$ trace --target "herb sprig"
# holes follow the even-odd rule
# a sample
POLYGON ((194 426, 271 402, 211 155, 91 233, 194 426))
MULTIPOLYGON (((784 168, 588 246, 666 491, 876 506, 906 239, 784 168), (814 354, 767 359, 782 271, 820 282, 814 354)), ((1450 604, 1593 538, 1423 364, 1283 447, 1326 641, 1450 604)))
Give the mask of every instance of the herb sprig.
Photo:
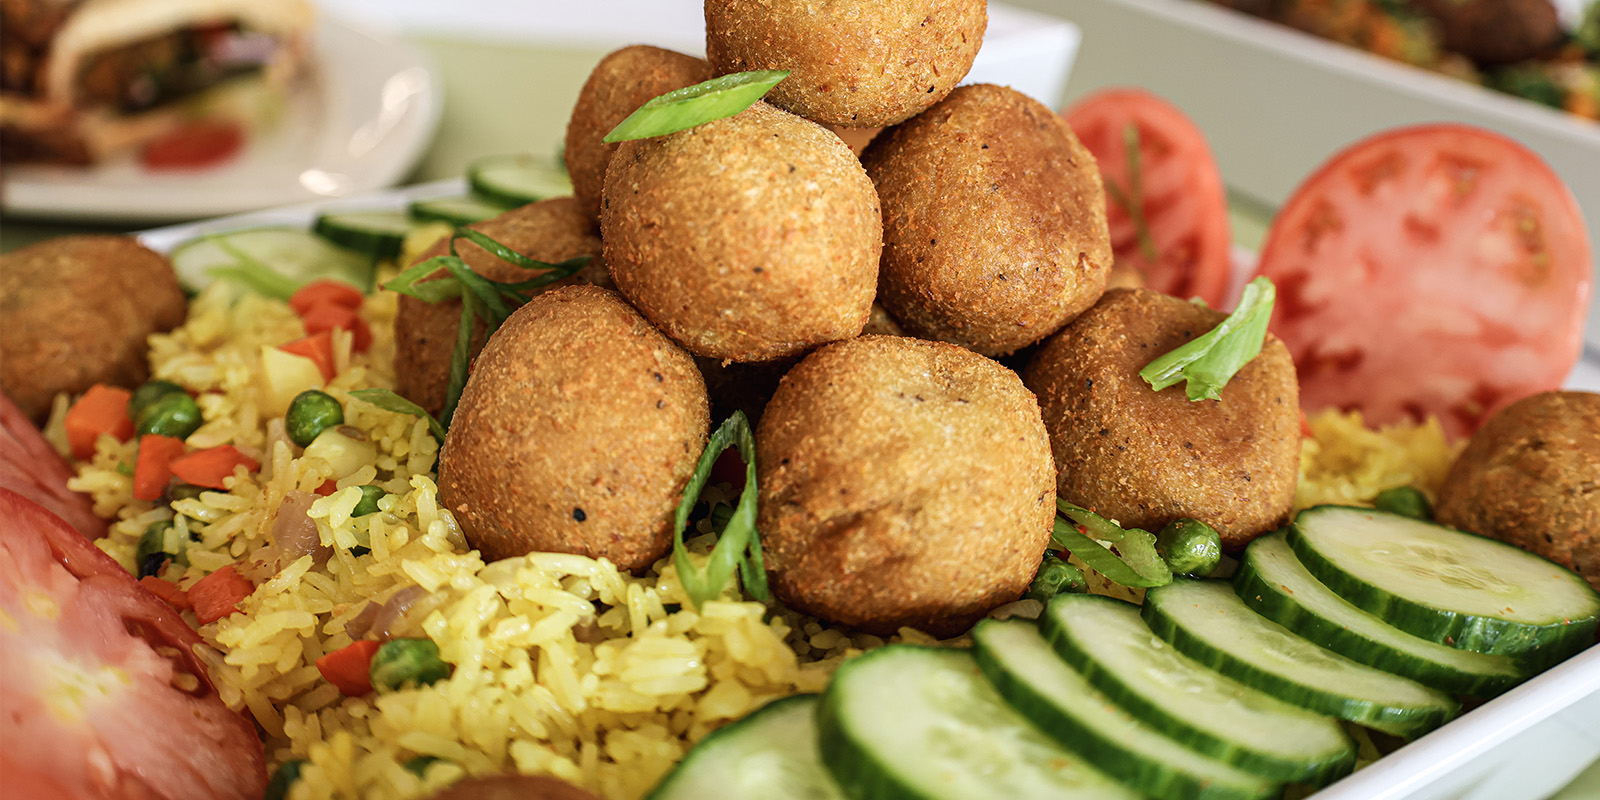
POLYGON ((515 309, 530 300, 535 291, 572 275, 589 262, 591 256, 581 256, 554 264, 530 258, 478 231, 468 228, 457 228, 448 241, 449 254, 428 259, 407 268, 383 287, 431 304, 459 298, 462 307, 452 354, 445 402, 437 421, 440 430, 448 429, 467 379, 471 357, 471 344, 478 319, 485 321, 486 337, 496 332, 515 309), (456 243, 460 238, 472 242, 502 261, 522 269, 543 271, 528 280, 513 282, 494 281, 476 272, 458 253, 456 243), (443 268, 447 276, 431 280, 423 280, 443 268))
POLYGON ((1123 136, 1128 169, 1129 190, 1125 191, 1107 175, 1104 179, 1104 185, 1109 195, 1129 216, 1134 226, 1141 252, 1147 261, 1157 262, 1159 254, 1151 233, 1145 211, 1145 204, 1139 127, 1131 122, 1124 127, 1123 136))
POLYGON ((711 436, 686 487, 674 517, 674 559, 679 581, 693 606, 697 609, 718 596, 737 570, 748 594, 764 602, 770 598, 759 536, 756 530, 757 490, 754 437, 748 420, 742 411, 735 411, 711 436), (695 570, 684 541, 689 515, 710 478, 713 466, 722 452, 730 447, 736 447, 745 463, 745 483, 733 512, 722 527, 718 541, 713 547, 703 571, 695 570))
POLYGON ((790 74, 788 70, 757 70, 726 75, 665 93, 646 102, 611 130, 603 139, 607 144, 665 135, 738 114, 752 105, 790 74))
POLYGON ((1236 309, 1212 330, 1153 360, 1138 373, 1156 392, 1186 380, 1185 392, 1190 401, 1205 399, 1220 400, 1222 390, 1235 374, 1258 355, 1263 345, 1275 300, 1275 287, 1267 277, 1257 277, 1247 285, 1236 309))
POLYGON ((1155 548, 1155 535, 1141 529, 1126 529, 1089 510, 1057 498, 1058 511, 1068 519, 1056 518, 1052 533, 1052 546, 1070 551, 1087 565, 1115 583, 1135 588, 1152 588, 1170 583, 1173 578, 1172 572, 1155 548), (1117 552, 1108 549, 1101 541, 1116 545, 1117 552))

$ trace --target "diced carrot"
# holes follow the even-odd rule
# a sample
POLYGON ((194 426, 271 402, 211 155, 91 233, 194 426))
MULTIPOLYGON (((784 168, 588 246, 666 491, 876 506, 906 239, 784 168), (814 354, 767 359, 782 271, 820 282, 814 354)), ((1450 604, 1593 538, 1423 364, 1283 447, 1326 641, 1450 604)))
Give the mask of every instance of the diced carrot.
POLYGON ((121 441, 131 438, 134 433, 134 425, 127 412, 127 405, 131 397, 131 392, 120 388, 98 384, 89 389, 67 412, 64 423, 72 454, 76 458, 82 460, 93 456, 96 442, 101 434, 109 434, 121 441))
POLYGON ((332 380, 336 375, 333 355, 331 333, 326 330, 283 345, 278 348, 282 351, 308 358, 315 362, 325 381, 332 380))
POLYGON ((330 303, 319 303, 301 315, 303 325, 308 335, 335 329, 343 329, 352 332, 352 349, 356 352, 364 352, 370 347, 372 335, 369 327, 356 310, 330 303))
POLYGON ((133 478, 133 498, 140 500, 152 501, 160 499, 171 478, 170 462, 184 455, 186 448, 184 441, 175 437, 152 434, 147 434, 140 438, 133 478))
POLYGON ((361 309, 365 298, 361 292, 348 284, 336 280, 323 278, 309 282, 293 293, 288 302, 293 311, 299 316, 303 316, 316 305, 328 303, 354 310, 361 309))
POLYGON ((370 674, 372 658, 382 643, 372 640, 359 640, 347 646, 331 652, 317 659, 315 663, 319 671, 328 682, 336 686, 346 696, 357 697, 366 695, 372 691, 370 674))
POLYGON ((200 624, 207 624, 238 611, 237 604, 252 594, 255 587, 250 581, 237 573, 232 565, 228 565, 202 578, 186 592, 200 624))
POLYGON ((230 445, 222 445, 197 451, 173 460, 168 464, 172 475, 189 484, 218 490, 225 489, 224 479, 233 475, 235 467, 242 465, 250 472, 259 470, 259 463, 230 445))
POLYGON ((152 575, 139 579, 141 585, 162 600, 177 610, 185 610, 193 608, 187 592, 167 580, 152 575))
POLYGON ((337 489, 337 482, 332 480, 327 480, 316 489, 315 493, 321 496, 331 496, 337 489))
POLYGON ((1300 412, 1300 427, 1303 438, 1310 439, 1315 438, 1313 430, 1303 409, 1300 412))

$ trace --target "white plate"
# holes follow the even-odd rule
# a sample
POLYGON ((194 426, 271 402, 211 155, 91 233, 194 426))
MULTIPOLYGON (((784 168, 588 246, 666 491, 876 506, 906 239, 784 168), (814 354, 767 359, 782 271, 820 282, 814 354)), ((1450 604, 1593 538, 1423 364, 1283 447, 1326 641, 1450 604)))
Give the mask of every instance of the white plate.
POLYGON ((336 19, 319 21, 309 72, 291 95, 278 123, 253 137, 239 157, 215 168, 192 172, 144 170, 131 158, 89 169, 32 165, 6 168, 3 205, 7 215, 104 222, 158 222, 207 217, 367 192, 395 184, 411 171, 433 137, 442 109, 442 87, 420 52, 397 40, 364 32, 336 19))
MULTIPOLYGON (((1594 647, 1411 743, 1369 767, 1318 792, 1307 800, 1506 800, 1546 798, 1600 756, 1600 647, 1594 647)), ((162 252, 203 233, 267 225, 310 226, 319 212, 333 209, 404 210, 412 200, 461 194, 467 190, 463 180, 451 179, 335 201, 320 202, 150 230, 136 234, 143 244, 162 252)), ((1568 379, 1567 387, 1600 392, 1600 361, 1580 361, 1568 379)), ((1240 288, 1254 261, 1253 253, 1234 251, 1234 286, 1240 288)))

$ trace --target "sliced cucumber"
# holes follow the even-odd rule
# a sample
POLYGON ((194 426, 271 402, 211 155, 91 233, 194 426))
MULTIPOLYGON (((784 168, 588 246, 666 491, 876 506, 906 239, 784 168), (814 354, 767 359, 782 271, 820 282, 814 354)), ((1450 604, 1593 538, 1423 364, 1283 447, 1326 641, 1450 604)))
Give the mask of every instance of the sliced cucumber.
POLYGON ((1353 743, 1336 721, 1288 704, 1197 664, 1154 635, 1140 618, 1138 606, 1098 595, 1057 595, 1043 615, 1041 629, 1058 654, 1115 703, 1168 736, 1193 749, 1265 778, 1319 784, 1350 772, 1355 757, 1353 743))
POLYGON ((405 237, 414 225, 406 213, 395 211, 368 211, 364 212, 339 212, 320 215, 313 226, 314 232, 334 243, 373 259, 386 259, 396 257, 402 249, 405 237))
POLYGON ((1365 508, 1319 506, 1299 513, 1287 538, 1298 559, 1316 579, 1357 607, 1406 632, 1460 649, 1518 656, 1531 664, 1544 665, 1566 657, 1592 642, 1600 610, 1600 597, 1581 577, 1563 567, 1505 543, 1399 515, 1365 508))
POLYGON ((411 217, 418 222, 438 221, 459 227, 495 217, 505 212, 510 207, 489 201, 474 195, 434 198, 411 202, 408 210, 411 217))
POLYGON ((1159 733, 1109 701, 1057 655, 1033 623, 1015 619, 982 621, 973 629, 974 653, 980 668, 1010 705, 1040 728, 1114 778, 1144 794, 1174 800, 1261 798, 1275 794, 1281 787, 1268 780, 1200 754, 1159 733))
POLYGON ((216 280, 223 280, 260 293, 286 300, 296 288, 314 279, 327 278, 341 280, 363 289, 367 288, 372 266, 370 262, 303 229, 280 227, 266 227, 240 230, 202 236, 179 244, 168 256, 181 283, 190 292, 197 292, 216 280))
POLYGON ((1133 800, 1138 797, 1051 740, 1012 710, 987 682, 967 651, 892 644, 846 662, 836 673, 818 711, 819 746, 823 760, 846 795, 857 800, 917 800, 993 798, 1054 798, 1058 800, 1133 800))
POLYGON ((1286 540, 1286 534, 1281 532, 1255 539, 1247 549, 1233 580, 1237 595, 1250 609, 1312 642, 1358 662, 1408 678, 1441 690, 1480 697, 1494 697, 1527 676, 1511 657, 1459 650, 1404 633, 1348 603, 1315 579, 1299 562, 1286 540))
POLYGON ((846 797, 836 786, 818 756, 815 712, 818 701, 817 695, 799 695, 775 701, 748 716, 717 731, 701 740, 649 796, 648 800, 741 800, 745 798, 769 798, 773 800, 842 800, 846 797))
POLYGON ((479 159, 468 167, 468 180, 473 193, 491 202, 514 207, 553 197, 572 194, 571 178, 551 160, 524 155, 494 156, 479 159))
POLYGON ((1153 632, 1188 657, 1237 680, 1302 708, 1343 719, 1409 739, 1440 725, 1459 711, 1459 704, 1446 694, 1401 677, 1363 665, 1311 643, 1248 609, 1227 582, 1178 579, 1169 585, 1150 589, 1140 613, 1153 632))

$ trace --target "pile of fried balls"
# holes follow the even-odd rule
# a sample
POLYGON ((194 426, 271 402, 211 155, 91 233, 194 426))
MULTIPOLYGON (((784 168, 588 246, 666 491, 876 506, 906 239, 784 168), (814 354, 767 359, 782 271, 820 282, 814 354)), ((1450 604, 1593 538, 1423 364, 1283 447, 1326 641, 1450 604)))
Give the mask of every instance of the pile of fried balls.
MULTIPOLYGON (((1180 386, 1154 393, 1136 374, 1146 362, 1216 326, 1222 313, 1145 289, 1105 289, 1112 258, 1098 166, 1061 117, 1036 100, 1001 85, 961 85, 984 39, 985 0, 825 3, 827 15, 802 0, 706 0, 706 60, 639 44, 606 55, 583 85, 566 132, 565 157, 575 195, 538 202, 472 226, 524 255, 550 263, 588 254, 589 265, 521 306, 495 334, 473 339, 475 360, 439 460, 440 497, 488 561, 540 550, 581 553, 642 572, 672 549, 672 516, 715 422, 738 409, 755 421, 760 533, 773 592, 787 606, 863 632, 892 633, 904 625, 947 636, 1024 593, 1050 543, 1056 495, 1149 530, 1180 516, 1207 519, 1234 548, 1281 523, 1290 509, 1300 445, 1297 390, 1291 358, 1274 336, 1215 401, 1188 402, 1180 386), (607 145, 601 137, 650 98, 720 75, 756 69, 789 69, 790 75, 744 112, 665 136, 607 145), (840 136, 882 127, 859 155, 840 136)), ((398 392, 434 412, 442 405, 460 305, 404 298, 396 324, 398 392)), ((495 280, 521 280, 527 273, 466 242, 458 250, 473 269, 495 280)))

